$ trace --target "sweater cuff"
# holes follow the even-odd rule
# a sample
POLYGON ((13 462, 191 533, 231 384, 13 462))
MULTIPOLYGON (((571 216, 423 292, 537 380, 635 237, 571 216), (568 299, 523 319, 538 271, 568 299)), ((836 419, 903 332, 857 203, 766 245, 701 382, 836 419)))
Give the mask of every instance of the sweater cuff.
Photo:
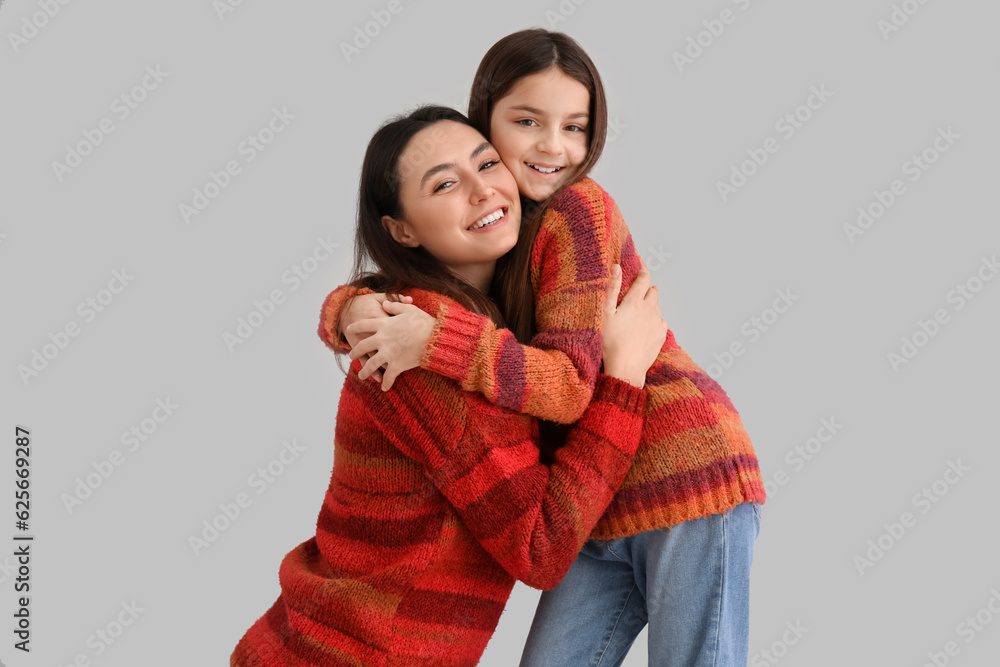
POLYGON ((421 368, 463 383, 467 378, 479 352, 479 341, 482 329, 482 316, 471 312, 457 304, 442 304, 438 312, 433 330, 420 363, 421 368))
POLYGON ((339 333, 339 316, 347 300, 354 296, 366 294, 375 294, 374 290, 367 288, 357 288, 350 285, 342 285, 330 293, 326 298, 321 309, 318 334, 325 344, 336 353, 348 354, 352 349, 345 338, 339 333))
POLYGON ((644 416, 647 396, 647 389, 637 387, 623 380, 613 376, 602 373, 598 373, 592 400, 598 400, 615 405, 624 412, 640 416, 644 416))

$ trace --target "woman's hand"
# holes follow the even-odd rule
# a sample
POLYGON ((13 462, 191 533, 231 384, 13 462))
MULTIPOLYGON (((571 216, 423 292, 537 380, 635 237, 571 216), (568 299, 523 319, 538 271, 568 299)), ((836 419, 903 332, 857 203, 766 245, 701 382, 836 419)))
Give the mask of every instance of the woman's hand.
POLYGON ((622 276, 620 266, 616 264, 611 267, 610 283, 604 307, 603 346, 604 373, 626 381, 640 388, 644 386, 646 373, 657 357, 666 338, 668 325, 660 313, 657 288, 651 285, 651 277, 640 257, 640 269, 634 282, 623 298, 620 306, 616 305, 621 288, 622 276))
MULTIPOLYGON (((353 323, 366 319, 382 317, 386 318, 390 316, 382 307, 387 298, 386 293, 374 293, 355 296, 348 300, 346 305, 342 310, 338 319, 338 323, 349 345, 353 348, 362 340, 371 335, 367 333, 361 334, 346 331, 347 327, 353 323)), ((381 372, 377 368, 372 374, 380 383, 382 379, 381 372)), ((361 359, 362 365, 366 364, 371 356, 365 354, 361 359)), ((402 298, 404 303, 412 303, 412 297, 406 296, 402 298)))
POLYGON ((380 307, 384 310, 383 316, 355 321, 345 328, 345 335, 356 335, 362 338, 352 349, 349 355, 352 360, 366 357, 358 377, 363 380, 376 373, 380 367, 385 368, 381 380, 383 392, 389 390, 400 373, 406 370, 418 367, 434 328, 435 318, 414 305, 383 300, 380 307), (383 317, 386 313, 393 317, 383 317))

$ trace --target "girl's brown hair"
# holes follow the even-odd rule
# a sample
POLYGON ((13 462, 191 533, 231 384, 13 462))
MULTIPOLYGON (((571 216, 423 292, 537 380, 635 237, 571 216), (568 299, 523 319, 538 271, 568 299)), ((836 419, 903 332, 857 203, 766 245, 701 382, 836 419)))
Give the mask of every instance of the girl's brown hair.
MULTIPOLYGON (((583 162, 567 182, 574 182, 586 176, 600 158, 607 136, 607 108, 604 87, 594 63, 578 43, 566 34, 536 28, 514 32, 495 43, 484 56, 475 75, 469 100, 469 118, 473 126, 489 140, 491 116, 496 103, 508 94, 517 82, 524 77, 555 67, 584 86, 589 92, 588 152, 583 162)), ((505 258, 503 265, 498 263, 494 285, 497 302, 506 315, 506 325, 522 343, 528 343, 534 332, 534 295, 530 280, 530 263, 532 247, 547 206, 557 192, 535 206, 522 196, 522 226, 518 244, 505 258)))

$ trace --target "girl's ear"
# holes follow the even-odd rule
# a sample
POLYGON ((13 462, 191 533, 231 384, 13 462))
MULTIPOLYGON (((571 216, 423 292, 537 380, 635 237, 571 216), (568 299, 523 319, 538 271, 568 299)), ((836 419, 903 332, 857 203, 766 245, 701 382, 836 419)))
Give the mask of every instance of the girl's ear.
POLYGON ((411 228, 405 221, 397 220, 387 215, 382 215, 381 220, 382 226, 392 237, 396 242, 405 247, 419 247, 419 242, 413 234, 411 228))

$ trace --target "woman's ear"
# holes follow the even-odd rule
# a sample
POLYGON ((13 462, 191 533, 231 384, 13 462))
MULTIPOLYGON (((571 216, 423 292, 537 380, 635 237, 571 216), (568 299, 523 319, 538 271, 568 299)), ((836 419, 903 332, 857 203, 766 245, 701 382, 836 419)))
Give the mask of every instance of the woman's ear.
POLYGON ((405 221, 397 220, 387 215, 382 215, 381 220, 382 226, 392 237, 396 242, 405 247, 419 247, 419 242, 413 234, 411 228, 405 221))

